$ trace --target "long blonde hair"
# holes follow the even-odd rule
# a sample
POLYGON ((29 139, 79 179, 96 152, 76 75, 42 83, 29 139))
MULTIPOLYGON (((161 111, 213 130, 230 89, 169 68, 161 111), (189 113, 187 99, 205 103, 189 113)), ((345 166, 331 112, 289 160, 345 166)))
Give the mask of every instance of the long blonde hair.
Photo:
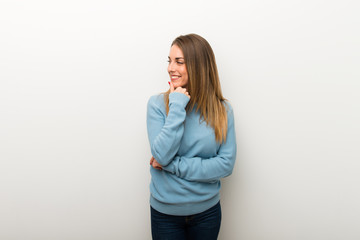
MULTIPOLYGON (((214 53, 209 43, 202 37, 196 34, 190 34, 177 37, 172 43, 171 46, 176 45, 182 50, 188 74, 188 82, 186 88, 191 98, 186 108, 187 112, 193 110, 196 104, 196 112, 200 111, 200 115, 203 120, 214 129, 216 141, 220 143, 226 141, 227 125, 227 113, 224 104, 225 98, 223 98, 214 53)), ((167 114, 169 110, 169 90, 164 94, 164 98, 167 114)))

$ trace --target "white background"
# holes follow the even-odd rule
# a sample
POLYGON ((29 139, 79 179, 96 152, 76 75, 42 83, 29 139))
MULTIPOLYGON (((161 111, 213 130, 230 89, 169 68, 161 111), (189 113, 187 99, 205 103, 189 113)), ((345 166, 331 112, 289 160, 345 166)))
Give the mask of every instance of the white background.
POLYGON ((188 1, 88 1, 82 0, 60 1, 10 1, 0 0, 0 240, 80 240, 150 239, 149 196, 149 161, 151 156, 146 131, 146 104, 150 96, 168 90, 167 59, 171 41, 180 34, 195 33, 202 35, 210 42, 216 55, 224 96, 229 99, 234 109, 238 144, 238 156, 233 175, 223 180, 222 198, 223 220, 219 240, 360 240, 359 148, 360 144, 360 70, 360 22, 358 1, 305 0, 188 1))

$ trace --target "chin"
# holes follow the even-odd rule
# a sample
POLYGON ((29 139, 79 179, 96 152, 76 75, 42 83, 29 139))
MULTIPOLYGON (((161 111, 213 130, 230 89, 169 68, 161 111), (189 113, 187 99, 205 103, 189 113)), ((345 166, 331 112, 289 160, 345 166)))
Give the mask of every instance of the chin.
POLYGON ((178 86, 179 87, 185 88, 184 84, 180 83, 173 83, 175 90, 178 86))

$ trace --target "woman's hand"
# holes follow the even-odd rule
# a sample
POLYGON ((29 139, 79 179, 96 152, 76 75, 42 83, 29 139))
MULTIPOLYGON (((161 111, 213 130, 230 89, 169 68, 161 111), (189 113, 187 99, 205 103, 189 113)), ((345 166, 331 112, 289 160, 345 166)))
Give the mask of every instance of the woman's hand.
POLYGON ((184 94, 190 99, 190 97, 189 93, 188 93, 186 88, 178 87, 177 86, 176 90, 172 82, 169 82, 170 86, 170 93, 175 92, 183 93, 184 94))
POLYGON ((162 170, 162 167, 152 155, 152 158, 150 160, 150 165, 152 165, 152 167, 158 170, 162 170))

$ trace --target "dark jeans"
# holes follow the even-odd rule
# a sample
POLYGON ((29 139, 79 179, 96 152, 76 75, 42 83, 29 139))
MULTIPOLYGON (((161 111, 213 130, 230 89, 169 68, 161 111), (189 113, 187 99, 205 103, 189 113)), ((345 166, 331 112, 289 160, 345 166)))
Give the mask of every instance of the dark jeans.
POLYGON ((216 205, 205 211, 201 213, 193 215, 187 216, 174 216, 161 213, 157 211, 151 207, 151 222, 152 236, 153 240, 216 240, 218 236, 220 228, 221 220, 221 210, 220 201, 216 205))

